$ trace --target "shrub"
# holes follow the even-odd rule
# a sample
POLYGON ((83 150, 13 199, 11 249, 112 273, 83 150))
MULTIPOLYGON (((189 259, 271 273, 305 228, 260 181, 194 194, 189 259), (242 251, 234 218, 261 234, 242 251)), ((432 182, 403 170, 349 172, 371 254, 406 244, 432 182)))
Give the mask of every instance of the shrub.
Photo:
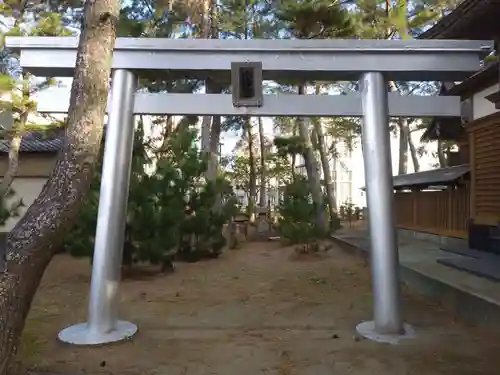
POLYGON ((292 244, 304 244, 307 250, 313 250, 318 248, 318 241, 326 237, 327 233, 321 228, 317 224, 316 218, 317 212, 316 206, 312 201, 309 188, 307 181, 304 177, 297 177, 294 181, 285 186, 283 199, 279 207, 279 215, 280 215, 278 228, 280 236, 292 244))
MULTIPOLYGON (((123 254, 123 265, 129 267, 138 262, 146 262, 161 265, 161 270, 173 269, 172 263, 174 259, 193 261, 208 257, 218 257, 226 243, 222 233, 223 226, 234 212, 234 202, 231 185, 223 178, 212 182, 206 182, 204 176, 207 167, 206 156, 198 150, 195 143, 196 133, 186 127, 171 134, 160 150, 155 151, 153 159, 147 155, 148 144, 143 140, 141 127, 137 132, 136 143, 134 149, 123 254), (152 165, 153 160, 157 161, 154 173, 146 173, 145 167, 152 165)), ((96 225, 100 183, 100 177, 98 172, 78 224, 69 235, 65 246, 72 255, 89 257, 93 255, 95 229, 96 225)))

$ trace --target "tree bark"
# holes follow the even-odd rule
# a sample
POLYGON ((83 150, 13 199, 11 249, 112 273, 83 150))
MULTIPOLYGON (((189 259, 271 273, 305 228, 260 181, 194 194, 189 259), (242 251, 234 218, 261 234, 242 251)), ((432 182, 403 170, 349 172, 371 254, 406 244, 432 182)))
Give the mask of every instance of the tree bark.
POLYGON ((414 172, 418 172, 420 171, 420 167, 418 155, 415 145, 412 138, 411 137, 411 133, 410 136, 408 138, 408 143, 411 157, 414 168, 414 172))
MULTIPOLYGON (((296 172, 297 156, 298 155, 294 154, 290 156, 291 170, 292 180, 294 181, 296 178, 296 172)), ((297 129, 298 131, 297 123, 294 123, 293 126, 292 132, 292 136, 297 136, 297 129)))
POLYGON ((213 116, 212 119, 212 125, 210 131, 209 155, 207 175, 207 179, 210 181, 214 181, 217 177, 218 164, 219 158, 219 148, 221 129, 221 116, 213 116))
MULTIPOLYGON (((321 182, 320 180, 318 164, 315 157, 310 135, 309 129, 303 117, 299 117, 297 120, 299 125, 299 130, 304 146, 304 161, 307 173, 308 180, 313 201, 316 206, 317 212, 317 223, 318 227, 326 231, 327 227, 325 220, 325 214, 323 206, 323 194, 321 188, 321 182)), ((300 84, 298 91, 299 95, 305 95, 305 86, 300 84)))
POLYGON ((337 209, 334 192, 332 178, 328 156, 327 154, 325 140, 322 127, 320 121, 313 121, 314 129, 318 142, 318 147, 320 155, 323 172, 325 183, 325 187, 328 201, 330 217, 335 218, 337 209))
POLYGON ((258 119, 259 132, 260 154, 260 168, 261 166, 260 175, 260 188, 259 203, 260 207, 267 207, 267 191, 266 186, 267 188, 266 179, 266 150, 264 130, 262 118, 260 116, 258 119))
MULTIPOLYGON (((206 175, 207 180, 213 181, 217 178, 218 159, 221 130, 221 116, 204 116, 202 119, 201 141, 202 147, 201 146, 203 152, 207 153, 208 157, 208 163, 206 175)), ((221 93, 222 91, 216 83, 209 79, 206 80, 206 93, 221 93)))
POLYGON ((250 117, 245 117, 245 130, 247 134, 248 141, 249 163, 249 190, 248 211, 250 223, 251 222, 255 221, 255 208, 257 192, 257 181, 256 164, 256 160, 254 150, 254 141, 253 137, 252 126, 250 117))
POLYGON ((202 119, 201 124, 201 150, 208 153, 210 148, 209 149, 210 139, 210 131, 211 127, 212 117, 208 116, 204 116, 202 119))
MULTIPOLYGON (((209 151, 210 155, 209 160, 209 174, 208 176, 209 180, 214 181, 217 177, 217 173, 219 161, 219 148, 221 132, 221 116, 213 116, 210 131, 210 140, 209 151)), ((207 23, 208 36, 213 39, 217 39, 219 35, 218 28, 216 22, 217 3, 216 0, 208 0, 208 7, 207 12, 208 16, 207 23)), ((211 87, 210 91, 218 94, 222 93, 222 86, 210 78, 209 83, 211 87)))
MULTIPOLYGON (((332 220, 336 215, 337 209, 334 190, 329 160, 328 158, 327 147, 323 130, 323 126, 318 118, 314 118, 313 123, 314 129, 317 140, 321 161, 323 172, 327 197, 328 201, 330 217, 332 220)), ((316 95, 320 95, 320 86, 316 84, 316 95)))
POLYGON ((440 167, 440 168, 444 168, 447 166, 447 162, 443 145, 442 141, 438 139, 437 144, 437 154, 440 167))
POLYGON ((70 102, 68 126, 66 130, 66 139, 50 177, 40 194, 8 236, 7 244, 8 260, 7 271, 0 275, 0 369, 0 375, 16 375, 15 357, 24 325, 31 303, 44 272, 54 253, 61 244, 65 234, 69 231, 77 216, 92 179, 101 143, 108 93, 112 54, 116 37, 116 24, 119 14, 120 2, 116 0, 86 0, 70 102))
POLYGON ((2 195, 1 200, 9 193, 10 189, 18 170, 19 155, 19 151, 22 139, 22 134, 15 134, 12 138, 10 142, 10 146, 8 156, 8 167, 6 172, 0 184, 0 191, 2 195))
MULTIPOLYGON (((204 116, 202 119, 201 140, 201 149, 208 154, 208 165, 206 175, 207 180, 211 181, 216 180, 218 163, 218 150, 221 130, 220 129, 221 118, 219 117, 204 116)), ((203 12, 202 16, 201 31, 200 38, 218 38, 218 31, 214 24, 216 8, 215 0, 203 0, 202 6, 203 12)), ((222 91, 214 81, 210 78, 205 81, 207 95, 208 93, 219 93, 222 91)))
POLYGON ((399 118, 397 123, 399 131, 399 156, 398 175, 408 174, 408 150, 409 136, 410 136, 408 127, 408 123, 407 119, 403 118, 399 118))

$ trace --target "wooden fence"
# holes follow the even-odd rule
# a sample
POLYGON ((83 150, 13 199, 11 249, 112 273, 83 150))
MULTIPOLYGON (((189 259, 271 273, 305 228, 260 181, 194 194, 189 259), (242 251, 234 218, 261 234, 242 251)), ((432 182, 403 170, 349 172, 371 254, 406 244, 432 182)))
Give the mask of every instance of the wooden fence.
POLYGON ((460 187, 452 190, 427 191, 399 192, 395 193, 395 197, 396 225, 401 228, 447 236, 467 238, 467 224, 469 217, 469 190, 464 186, 460 187))

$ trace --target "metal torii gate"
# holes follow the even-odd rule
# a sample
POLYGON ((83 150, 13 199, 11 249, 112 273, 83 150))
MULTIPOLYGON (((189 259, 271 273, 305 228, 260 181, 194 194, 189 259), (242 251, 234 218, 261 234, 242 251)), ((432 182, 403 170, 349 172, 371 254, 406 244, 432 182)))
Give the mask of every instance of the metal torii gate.
MULTIPOLYGON (((288 116, 363 116, 362 138, 368 206, 373 220, 369 220, 371 244, 371 265, 374 302, 373 321, 360 323, 356 330, 365 337, 381 342, 396 342, 400 339, 413 336, 413 329, 403 322, 400 305, 398 249, 393 214, 393 193, 388 121, 389 116, 419 117, 424 116, 460 116, 460 97, 403 97, 396 94, 388 94, 387 81, 461 81, 479 69, 481 57, 492 50, 494 44, 489 41, 424 40, 401 41, 361 40, 192 40, 118 38, 113 57, 113 73, 103 167, 88 317, 88 322, 69 327, 60 332, 59 340, 73 344, 92 345, 113 342, 133 336, 137 330, 136 324, 118 320, 116 311, 134 129, 133 114, 288 116), (233 94, 157 94, 135 93, 137 78, 145 74, 168 79, 192 77, 202 79, 209 77, 233 85, 233 94), (262 95, 262 80, 292 79, 299 81, 318 81, 361 80, 361 93, 342 96, 262 95), (249 95, 241 90, 249 71, 254 91, 249 95)), ((21 67, 37 76, 73 77, 78 39, 74 37, 6 37, 6 47, 20 54, 21 67)), ((67 113, 69 97, 58 97, 40 97, 39 111, 67 113)))

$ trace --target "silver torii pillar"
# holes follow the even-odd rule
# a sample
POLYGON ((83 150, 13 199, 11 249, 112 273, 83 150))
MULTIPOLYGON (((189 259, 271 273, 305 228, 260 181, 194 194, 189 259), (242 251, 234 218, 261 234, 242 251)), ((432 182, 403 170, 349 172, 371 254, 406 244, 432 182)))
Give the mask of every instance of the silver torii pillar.
POLYGON ((365 73, 361 78, 360 86, 361 90, 363 115, 362 126, 362 142, 367 198, 367 202, 370 212, 369 224, 370 240, 370 250, 373 297, 373 321, 363 322, 357 326, 358 333, 365 337, 375 341, 390 343, 396 343, 401 339, 413 337, 415 333, 411 326, 403 322, 400 305, 401 304, 399 274, 399 263, 397 237, 394 219, 394 208, 391 153, 389 127, 388 94, 387 83, 382 73, 365 73))
MULTIPOLYGON (((63 341, 75 344, 102 344, 121 340, 133 335, 138 330, 134 324, 117 320, 116 308, 133 137, 132 113, 185 115, 308 116, 363 116, 363 148, 368 201, 370 208, 370 219, 372 272, 374 304, 373 321, 360 323, 357 328, 359 334, 376 341, 394 343, 414 335, 410 326, 404 324, 401 314, 398 269, 398 254, 392 207, 393 197, 388 125, 388 106, 395 117, 460 116, 460 98, 404 98, 387 94, 386 80, 407 81, 429 80, 456 81, 462 80, 479 69, 481 58, 494 48, 491 41, 423 40, 399 41, 371 40, 190 40, 118 38, 113 56, 114 75, 107 133, 92 280, 88 322, 67 328, 58 337, 63 341), (302 97, 264 96, 260 107, 235 107, 229 95, 134 94, 135 77, 130 71, 157 70, 173 79, 196 75, 201 79, 209 76, 228 81, 231 62, 257 62, 262 64, 263 79, 276 80, 288 77, 299 77, 303 81, 361 80, 361 104, 357 97, 302 97)), ((78 37, 6 37, 6 47, 20 54, 22 68, 37 76, 72 76, 74 71, 78 37)))
POLYGON ((60 332, 58 338, 64 342, 77 345, 97 345, 119 341, 132 337, 137 331, 137 326, 130 322, 117 320, 117 312, 118 292, 121 276, 121 270, 126 214, 134 137, 134 116, 133 112, 134 100, 137 78, 132 72, 120 69, 114 71, 112 77, 111 100, 105 137, 105 144, 94 252, 89 302, 88 321, 68 327, 60 332))

